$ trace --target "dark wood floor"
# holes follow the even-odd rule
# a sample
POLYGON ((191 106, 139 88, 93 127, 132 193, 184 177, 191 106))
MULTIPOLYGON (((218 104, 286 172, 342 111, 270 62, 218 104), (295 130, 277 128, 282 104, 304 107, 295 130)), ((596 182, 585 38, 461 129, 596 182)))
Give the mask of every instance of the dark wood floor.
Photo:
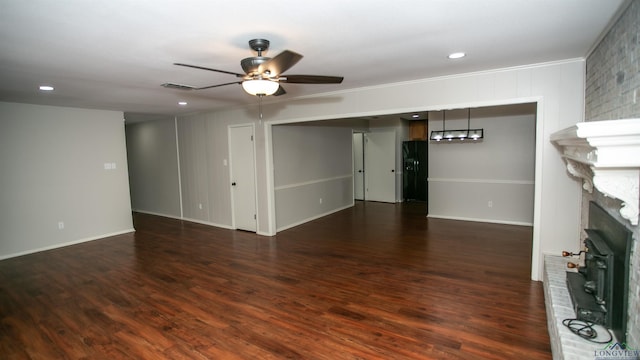
POLYGON ((474 359, 551 359, 541 283, 529 281, 532 230, 528 227, 476 223, 424 218, 423 204, 357 203, 355 207, 283 232, 272 238, 136 213, 134 218, 137 232, 30 255, 0 261, 0 358, 5 359, 474 359))

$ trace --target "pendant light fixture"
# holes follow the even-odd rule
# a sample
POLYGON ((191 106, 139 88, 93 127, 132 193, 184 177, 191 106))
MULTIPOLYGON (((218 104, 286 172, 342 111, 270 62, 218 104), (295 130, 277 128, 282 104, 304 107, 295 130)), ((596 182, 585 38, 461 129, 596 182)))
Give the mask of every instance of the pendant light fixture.
POLYGON ((455 140, 459 141, 463 141, 469 139, 475 141, 483 139, 483 129, 470 129, 470 108, 468 108, 468 123, 466 129, 446 130, 446 119, 445 121, 446 110, 443 110, 443 123, 441 131, 432 131, 430 135, 430 140, 439 142, 443 140, 450 142, 455 140))

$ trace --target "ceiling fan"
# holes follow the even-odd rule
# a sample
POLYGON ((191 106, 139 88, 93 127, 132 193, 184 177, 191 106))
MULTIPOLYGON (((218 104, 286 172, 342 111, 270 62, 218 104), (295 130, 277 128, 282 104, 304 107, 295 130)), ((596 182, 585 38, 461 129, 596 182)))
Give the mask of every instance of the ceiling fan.
POLYGON ((174 65, 229 74, 241 79, 237 81, 201 87, 195 87, 187 85, 172 83, 165 83, 161 85, 164 87, 185 90, 201 90, 235 84, 241 84, 245 91, 251 95, 260 96, 272 95, 277 96, 286 94, 286 92, 280 83, 314 84, 338 84, 343 81, 343 77, 335 76, 307 75, 283 75, 283 73, 289 69, 299 61, 303 56, 297 53, 287 50, 284 51, 272 58, 262 56, 263 51, 268 50, 270 42, 264 39, 254 39, 249 41, 249 46, 255 51, 257 51, 257 56, 253 57, 249 57, 241 60, 241 66, 245 73, 243 74, 200 66, 181 63, 174 63, 174 65))

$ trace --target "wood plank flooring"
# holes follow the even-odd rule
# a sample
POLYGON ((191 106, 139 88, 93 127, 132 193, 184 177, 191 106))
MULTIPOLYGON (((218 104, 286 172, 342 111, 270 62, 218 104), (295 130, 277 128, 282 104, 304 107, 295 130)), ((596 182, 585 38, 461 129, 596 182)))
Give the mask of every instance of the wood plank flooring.
POLYGON ((10 359, 551 359, 541 283, 529 281, 532 228, 526 227, 431 219, 424 217, 424 203, 391 204, 358 202, 354 207, 268 237, 135 213, 136 234, 128 234, 0 261, 0 359, 10 359))

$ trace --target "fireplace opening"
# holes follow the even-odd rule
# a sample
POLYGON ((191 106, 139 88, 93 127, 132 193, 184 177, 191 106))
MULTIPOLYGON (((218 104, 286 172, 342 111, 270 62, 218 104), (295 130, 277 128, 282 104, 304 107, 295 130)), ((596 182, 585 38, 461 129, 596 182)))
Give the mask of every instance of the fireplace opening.
MULTIPOLYGON (((626 339, 630 256, 632 237, 631 231, 615 219, 596 203, 592 201, 589 204, 588 227, 585 231, 587 236, 584 241, 584 259, 583 266, 577 266, 578 272, 567 272, 567 284, 577 319, 602 325, 610 329, 618 342, 624 343, 626 339)), ((570 262, 568 267, 573 267, 570 262)))

